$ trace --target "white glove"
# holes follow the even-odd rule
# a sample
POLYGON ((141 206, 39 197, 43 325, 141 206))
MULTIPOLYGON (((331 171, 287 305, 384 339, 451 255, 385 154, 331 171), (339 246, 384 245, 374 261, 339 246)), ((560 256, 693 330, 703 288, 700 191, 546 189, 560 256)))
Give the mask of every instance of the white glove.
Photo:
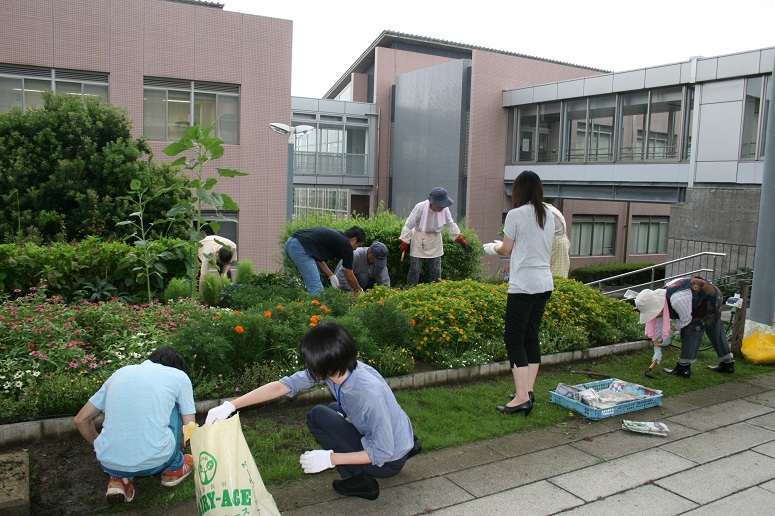
POLYGON ((334 274, 332 274, 329 278, 332 287, 336 288, 340 288, 340 283, 338 277, 334 274))
POLYGON ((230 415, 236 411, 236 409, 232 403, 226 400, 224 403, 217 407, 215 407, 209 410, 206 418, 205 425, 209 425, 215 422, 227 419, 230 415))
POLYGON ((307 451, 300 456, 300 463, 305 473, 317 473, 330 468, 334 467, 331 461, 332 450, 315 450, 311 451, 307 451))
POLYGON ((663 340, 661 344, 662 347, 667 346, 669 346, 671 343, 671 336, 669 336, 663 340))
POLYGON ((502 241, 498 240, 494 241, 483 245, 484 252, 488 255, 489 255, 495 256, 499 254, 495 251, 495 246, 499 246, 502 245, 502 241))
POLYGON ((654 362, 661 363, 662 357, 662 352, 661 347, 657 347, 654 349, 654 353, 652 357, 652 363, 654 362))

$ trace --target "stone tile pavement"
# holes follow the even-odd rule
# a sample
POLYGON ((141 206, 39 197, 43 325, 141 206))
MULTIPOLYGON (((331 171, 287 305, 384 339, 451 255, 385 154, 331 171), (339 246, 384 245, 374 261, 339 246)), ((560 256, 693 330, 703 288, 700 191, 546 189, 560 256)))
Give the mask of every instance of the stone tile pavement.
MULTIPOLYGON (((693 514, 711 515, 720 514, 771 515, 775 506, 775 375, 762 375, 662 400, 664 405, 628 414, 625 418, 640 421, 661 421, 669 425, 670 436, 662 437, 632 433, 621 429, 621 416, 595 422, 581 421, 573 431, 555 427, 529 433, 519 433, 448 449, 424 452, 409 461, 400 475, 380 481, 381 495, 376 501, 340 497, 331 489, 331 481, 338 477, 334 471, 321 473, 289 486, 273 489, 273 495, 283 514, 293 516, 330 514, 387 515, 437 514, 442 515, 549 515, 558 513, 575 515, 639 514, 660 515, 693 514)), ((197 514, 194 500, 166 508, 152 508, 129 513, 144 516, 179 516, 197 514)))

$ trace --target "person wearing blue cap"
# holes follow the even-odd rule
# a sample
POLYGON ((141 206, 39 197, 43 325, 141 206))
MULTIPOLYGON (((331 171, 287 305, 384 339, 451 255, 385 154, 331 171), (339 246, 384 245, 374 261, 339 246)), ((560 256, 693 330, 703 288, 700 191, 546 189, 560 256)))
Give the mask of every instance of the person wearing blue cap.
MULTIPOLYGON (((387 262, 388 250, 386 245, 378 241, 374 241, 369 247, 360 247, 353 252, 353 265, 352 270, 362 288, 366 290, 378 285, 390 287, 390 278, 387 267, 387 262)), ((340 261, 336 267, 334 273, 339 280, 339 288, 346 292, 354 291, 346 281, 346 272, 342 261, 340 261)))
POLYGON ((406 250, 410 250, 410 265, 407 277, 407 285, 412 286, 417 285, 422 267, 423 262, 428 262, 430 282, 438 281, 441 277, 441 257, 443 253, 442 229, 447 228, 450 239, 462 246, 467 252, 471 252, 471 247, 464 239, 459 228, 453 219, 449 208, 454 202, 449 196, 447 190, 441 187, 434 187, 430 193, 428 199, 416 204, 406 221, 399 238, 402 257, 406 250))

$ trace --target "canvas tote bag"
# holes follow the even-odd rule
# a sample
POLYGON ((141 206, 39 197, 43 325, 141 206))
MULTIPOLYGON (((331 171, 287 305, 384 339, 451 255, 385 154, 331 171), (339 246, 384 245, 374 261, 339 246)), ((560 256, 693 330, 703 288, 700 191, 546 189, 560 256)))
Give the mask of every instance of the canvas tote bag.
POLYGON ((235 414, 231 418, 208 425, 196 428, 191 437, 191 447, 195 469, 195 485, 198 516, 234 516, 234 514, 256 516, 280 516, 279 511, 272 496, 266 489, 241 429, 239 415, 235 414))

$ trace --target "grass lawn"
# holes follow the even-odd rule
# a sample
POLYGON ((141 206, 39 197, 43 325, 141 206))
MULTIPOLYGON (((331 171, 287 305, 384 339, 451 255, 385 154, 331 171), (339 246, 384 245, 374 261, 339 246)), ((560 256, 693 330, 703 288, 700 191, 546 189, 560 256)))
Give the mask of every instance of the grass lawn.
MULTIPOLYGON (((533 430, 566 423, 583 416, 549 402, 549 391, 559 383, 576 384, 600 380, 600 377, 577 372, 594 372, 662 390, 665 397, 775 371, 772 366, 749 364, 742 360, 736 361, 736 372, 732 375, 720 374, 707 370, 706 366, 716 364, 714 350, 703 351, 692 368, 693 377, 687 380, 665 374, 660 367, 673 367, 680 351, 668 347, 664 352, 663 364, 652 373, 654 378, 647 378, 644 374, 650 363, 651 350, 647 349, 625 355, 605 357, 591 361, 544 368, 540 371, 535 388, 536 405, 529 417, 506 415, 495 410, 495 406, 508 402, 508 394, 514 391, 513 381, 508 376, 486 379, 473 383, 396 392, 396 398, 411 418, 415 432, 421 440, 425 451, 439 449, 516 432, 533 430)), ((305 426, 305 415, 310 406, 287 404, 283 408, 261 407, 241 411, 244 433, 267 488, 301 479, 304 475, 298 463, 298 456, 303 450, 319 448, 305 426)), ((173 490, 162 488, 155 479, 138 479, 143 493, 128 507, 106 507, 101 492, 95 495, 95 510, 112 512, 152 505, 162 506, 194 497, 194 483, 187 481, 173 490)))

